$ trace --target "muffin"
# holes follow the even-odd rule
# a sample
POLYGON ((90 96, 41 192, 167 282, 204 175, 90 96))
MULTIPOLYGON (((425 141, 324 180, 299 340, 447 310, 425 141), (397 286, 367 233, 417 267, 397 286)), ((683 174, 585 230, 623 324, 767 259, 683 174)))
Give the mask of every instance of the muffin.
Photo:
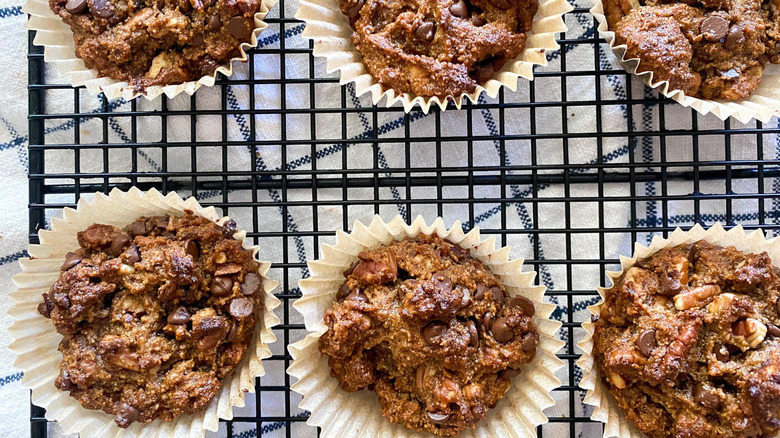
POLYGON ((231 59, 242 57, 241 45, 251 43, 253 32, 256 27, 255 14, 261 12, 262 0, 219 1, 215 0, 162 0, 154 2, 138 2, 134 0, 49 0, 49 6, 72 30, 76 54, 88 68, 96 70, 99 76, 128 82, 139 93, 149 86, 180 84, 214 74, 217 68, 229 63, 231 59))
MULTIPOLYGON (((646 256, 627 269, 604 294, 604 302, 594 316, 592 356, 602 381, 626 417, 637 429, 651 438, 670 437, 760 437, 777 435, 780 428, 780 281, 768 253, 743 253, 731 246, 723 247, 701 240, 663 248, 646 256)), ((587 365, 584 380, 588 380, 587 365)))
POLYGON ((518 57, 526 46, 527 36, 538 8, 538 0, 405 0, 394 2, 378 0, 339 0, 340 9, 346 15, 353 30, 352 40, 357 51, 362 55, 365 68, 378 83, 400 94, 408 93, 420 96, 435 96, 441 99, 474 93, 479 85, 483 85, 499 71, 507 61, 518 57))
POLYGON ((626 46, 625 59, 639 58, 638 72, 652 72, 654 81, 667 81, 671 90, 680 90, 687 96, 708 99, 739 100, 747 98, 760 87, 767 63, 780 63, 778 4, 772 0, 741 0, 723 1, 701 0, 681 0, 677 1, 645 0, 637 7, 629 0, 604 0, 603 5, 609 29, 615 33, 615 43, 626 46))
POLYGON ((407 428, 452 437, 465 428, 473 428, 509 389, 511 378, 520 374, 522 366, 535 358, 539 335, 531 318, 535 312, 534 302, 522 296, 510 296, 498 277, 461 247, 439 237, 420 234, 414 238, 409 238, 359 253, 359 260, 344 272, 344 281, 336 294, 337 300, 325 311, 324 320, 327 330, 319 339, 319 351, 328 357, 328 364, 341 389, 350 392, 366 389, 376 393, 383 415, 392 422, 401 424, 407 428))
POLYGON ((221 225, 187 211, 183 217, 168 216, 142 217, 121 229, 110 225, 93 224, 77 234, 79 248, 67 254, 59 276, 38 306, 40 314, 50 319, 62 339, 59 345, 62 358, 54 385, 61 391, 66 391, 85 408, 101 410, 113 416, 117 425, 125 429, 135 422, 148 423, 158 419, 173 421, 179 416, 203 410, 221 390, 222 379, 232 374, 248 352, 263 305, 263 278, 258 272, 261 266, 233 235, 236 231, 235 221, 228 221, 221 225))

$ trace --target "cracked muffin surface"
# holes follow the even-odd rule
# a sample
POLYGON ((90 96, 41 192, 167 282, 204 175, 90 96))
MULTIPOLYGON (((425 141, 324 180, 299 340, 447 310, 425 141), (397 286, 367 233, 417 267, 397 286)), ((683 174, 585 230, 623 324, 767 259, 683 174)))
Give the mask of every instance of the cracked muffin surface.
POLYGON ((721 247, 701 241, 660 250, 628 269, 607 292, 595 325, 593 354, 602 379, 626 416, 637 428, 651 438, 674 437, 706 438, 767 437, 776 435, 780 429, 780 299, 778 276, 767 253, 745 254, 732 247, 721 247))
POLYGON ((140 91, 149 86, 178 84, 199 79, 215 72, 216 68, 239 56, 241 43, 250 43, 254 24, 254 14, 260 11, 262 0, 49 0, 50 9, 72 28, 77 56, 83 60, 86 67, 97 70, 100 76, 126 81, 140 91))
POLYGON ((50 319, 63 338, 59 346, 63 358, 55 385, 79 401, 85 408, 101 410, 114 416, 118 426, 127 427, 134 422, 150 422, 159 418, 169 422, 181 415, 200 411, 214 398, 221 386, 221 379, 230 374, 243 358, 251 341, 262 305, 262 278, 257 272, 259 265, 233 236, 237 228, 232 220, 221 226, 188 212, 184 217, 162 216, 140 218, 122 229, 95 223, 78 234, 79 249, 67 255, 59 277, 38 307, 39 313, 50 319))
POLYGON ((347 17, 353 30, 352 40, 367 70, 379 83, 400 93, 410 93, 420 96, 457 97, 464 93, 473 93, 478 85, 483 85, 499 71, 507 61, 516 58, 525 48, 527 36, 538 7, 538 0, 339 0, 341 10, 347 17))
POLYGON ((466 427, 474 427, 510 388, 510 378, 519 374, 522 366, 534 358, 539 337, 531 318, 535 312, 533 302, 523 296, 510 296, 498 277, 461 247, 434 236, 420 235, 360 253, 359 258, 345 273, 345 281, 336 293, 336 300, 326 312, 324 318, 327 330, 319 340, 319 350, 327 356, 331 372, 343 390, 350 392, 365 389, 376 392, 383 416, 410 429, 430 432, 442 436, 453 436, 466 427))
POLYGON ((780 63, 780 47, 777 43, 779 29, 777 15, 778 4, 776 0, 684 0, 676 1, 648 0, 640 1, 639 7, 633 7, 630 0, 605 0, 604 5, 609 28, 615 32, 616 44, 626 44, 626 58, 640 58, 638 72, 653 71, 654 81, 668 81, 671 89, 681 90, 689 96, 711 99, 737 100, 749 97, 760 85, 766 63, 780 63))

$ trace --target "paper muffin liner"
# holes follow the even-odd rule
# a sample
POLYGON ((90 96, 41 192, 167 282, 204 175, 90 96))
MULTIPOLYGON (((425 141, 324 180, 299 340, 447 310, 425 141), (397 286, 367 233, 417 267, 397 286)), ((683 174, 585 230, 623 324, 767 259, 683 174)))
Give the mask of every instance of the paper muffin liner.
MULTIPOLYGON (((676 101, 685 107, 691 107, 704 116, 711 113, 723 121, 732 116, 742 123, 748 123, 754 118, 764 123, 768 122, 773 116, 780 116, 780 65, 767 64, 762 79, 761 86, 751 94, 748 98, 736 101, 702 99, 685 95, 681 90, 670 89, 668 81, 655 81, 651 71, 638 72, 640 65, 640 58, 626 58, 627 45, 617 45, 614 31, 608 30, 608 25, 602 0, 591 0, 592 7, 590 11, 595 17, 599 23, 598 28, 599 33, 607 42, 621 65, 626 71, 635 75, 645 84, 654 89, 666 97, 676 101)), ((631 0, 631 4, 635 7, 639 6, 638 0, 631 0)))
MULTIPOLYGON (((732 246, 745 253, 760 253, 766 251, 775 265, 780 258, 780 240, 776 238, 767 239, 761 229, 747 233, 740 225, 726 231, 719 222, 706 230, 698 224, 686 232, 678 228, 666 238, 654 236, 648 248, 636 242, 633 257, 620 256, 621 269, 617 271, 607 271, 611 286, 597 288, 602 301, 587 308, 594 315, 600 315, 606 290, 610 289, 624 272, 635 264, 637 260, 644 259, 664 248, 696 242, 702 240, 721 246, 732 246)), ((591 419, 605 423, 603 437, 641 438, 645 436, 626 419, 616 401, 609 392, 600 375, 592 355, 595 324, 591 322, 586 322, 581 325, 585 331, 585 336, 578 346, 582 351, 582 355, 576 364, 582 368, 583 375, 579 386, 587 391, 583 402, 594 407, 591 419)))
POLYGON ((298 407, 312 412, 306 424, 322 427, 322 437, 348 438, 361 436, 384 437, 432 437, 429 433, 412 431, 399 424, 392 423, 382 415, 376 394, 366 390, 349 393, 339 389, 337 379, 331 377, 326 355, 319 354, 318 339, 327 329, 323 322, 324 313, 335 300, 335 293, 344 280, 343 273, 357 258, 361 251, 372 249, 421 234, 438 236, 462 247, 498 276, 512 296, 521 295, 532 300, 536 309, 533 319, 540 336, 535 359, 522 367, 522 373, 513 380, 511 387, 496 407, 488 411, 486 418, 477 423, 476 430, 467 429, 459 433, 460 437, 529 437, 536 436, 535 427, 548 421, 543 411, 555 404, 550 392, 562 383, 553 373, 565 365, 555 354, 565 344, 554 336, 562 324, 549 318, 556 305, 542 302, 545 286, 533 286, 534 272, 521 272, 523 259, 509 260, 509 247, 496 250, 494 236, 481 241, 478 227, 465 234, 457 221, 448 231, 439 217, 429 227, 419 215, 410 226, 399 215, 387 224, 377 215, 367 227, 357 220, 350 235, 339 231, 335 245, 323 245, 321 259, 307 262, 312 276, 298 282, 303 296, 294 303, 294 307, 303 315, 306 329, 310 332, 304 339, 288 347, 294 361, 286 371, 298 380, 290 388, 304 396, 298 407))
MULTIPOLYGON (((279 283, 266 277, 271 262, 261 262, 258 272, 263 278, 263 309, 246 355, 236 369, 223 380, 219 392, 203 411, 178 417, 172 422, 157 420, 150 423, 133 423, 128 429, 121 429, 116 425, 112 416, 102 411, 86 409, 66 392, 57 389, 54 383, 63 356, 57 349, 62 338, 51 322, 36 311, 42 296, 58 278, 66 253, 78 247, 76 234, 95 222, 123 227, 138 217, 168 214, 182 216, 185 209, 221 225, 230 218, 219 216, 213 207, 203 208, 193 197, 183 201, 175 192, 164 196, 154 189, 146 193, 134 188, 126 192, 115 189, 107 196, 98 192, 93 201, 79 200, 77 209, 64 208, 62 219, 52 219, 51 231, 40 230, 40 245, 29 245, 30 258, 20 259, 22 272, 12 278, 18 289, 10 294, 14 303, 8 312, 15 322, 8 328, 13 340, 8 348, 18 356, 13 366, 25 373, 21 383, 32 390, 32 400, 36 405, 46 408, 46 419, 59 422, 65 433, 81 433, 81 437, 203 437, 206 430, 217 431, 219 418, 232 419, 232 406, 244 407, 244 392, 254 392, 254 378, 265 374, 261 360, 271 356, 269 344, 277 340, 271 328, 281 320, 272 312, 281 302, 271 293, 279 283)), ((246 231, 237 231, 233 237, 244 242, 242 247, 251 251, 256 260, 259 247, 250 245, 246 239, 246 231)))
POLYGON ((55 65, 58 72, 68 77, 73 87, 85 86, 89 93, 96 96, 102 92, 109 101, 121 98, 128 100, 143 96, 150 101, 164 93, 170 99, 183 92, 192 95, 202 86, 214 86, 217 73, 221 73, 227 77, 233 75, 233 61, 245 62, 248 58, 246 51, 258 45, 258 35, 268 26, 263 20, 277 0, 262 0, 260 11, 254 15, 254 29, 249 43, 241 43, 240 48, 240 56, 230 59, 226 64, 219 66, 211 75, 206 75, 195 81, 189 81, 182 83, 162 86, 158 85, 146 87, 141 92, 127 82, 99 75, 97 70, 87 68, 82 60, 76 56, 73 33, 70 27, 49 8, 48 0, 26 0, 21 10, 30 15, 26 29, 37 31, 33 44, 44 47, 44 60, 55 65))
POLYGON ((385 104, 389 107, 400 101, 407 113, 416 105, 420 106, 424 113, 428 113, 432 104, 437 104, 442 110, 446 109, 448 101, 452 100, 459 110, 462 105, 464 97, 475 103, 482 92, 493 98, 497 97, 500 87, 505 86, 515 92, 519 76, 532 81, 534 65, 547 66, 546 51, 559 49, 554 34, 568 30, 562 15, 574 9, 566 0, 539 0, 539 8, 527 38, 526 46, 519 56, 507 62, 495 76, 485 84, 478 85, 473 93, 447 97, 441 100, 437 97, 419 96, 412 93, 397 94, 392 88, 388 88, 377 82, 366 69, 362 61, 362 56, 355 47, 352 41, 352 29, 346 16, 341 12, 338 0, 301 0, 300 6, 294 17, 306 22, 302 35, 314 41, 313 55, 326 58, 328 74, 340 69, 340 84, 345 84, 353 81, 357 97, 370 91, 373 104, 378 104, 383 96, 387 96, 385 104))

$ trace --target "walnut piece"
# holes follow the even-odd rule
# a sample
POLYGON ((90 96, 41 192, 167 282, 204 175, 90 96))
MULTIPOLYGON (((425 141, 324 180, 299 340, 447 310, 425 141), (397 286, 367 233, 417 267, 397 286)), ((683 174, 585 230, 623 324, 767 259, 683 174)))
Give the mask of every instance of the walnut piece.
POLYGON ((710 299, 720 294, 722 289, 717 285, 704 285, 685 291, 674 296, 675 306, 677 310, 685 310, 697 307, 701 307, 707 304, 710 299))

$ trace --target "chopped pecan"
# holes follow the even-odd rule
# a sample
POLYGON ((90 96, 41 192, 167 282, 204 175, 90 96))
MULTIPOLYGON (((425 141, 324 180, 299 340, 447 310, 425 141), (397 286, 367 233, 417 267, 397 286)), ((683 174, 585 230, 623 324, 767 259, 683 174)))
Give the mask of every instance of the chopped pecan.
POLYGON ((760 344, 765 339, 767 332, 767 326, 761 322, 753 318, 747 318, 738 321, 732 325, 733 335, 745 338, 750 348, 754 348, 760 344))
POLYGON ((674 296, 675 306, 677 310, 686 310, 698 307, 702 307, 708 303, 714 297, 721 293, 721 288, 717 285, 703 285, 678 294, 674 296))

